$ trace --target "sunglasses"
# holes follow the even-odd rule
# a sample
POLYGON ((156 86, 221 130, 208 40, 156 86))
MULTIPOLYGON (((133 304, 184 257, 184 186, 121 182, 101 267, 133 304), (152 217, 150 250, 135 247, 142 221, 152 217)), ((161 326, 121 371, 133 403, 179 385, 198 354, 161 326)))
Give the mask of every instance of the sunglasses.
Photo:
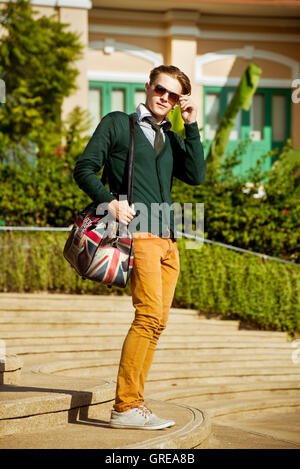
POLYGON ((166 88, 161 85, 157 84, 156 86, 155 84, 154 90, 157 95, 162 96, 166 93, 168 93, 168 100, 171 105, 174 105, 178 103, 180 97, 181 96, 177 94, 166 89, 166 88))

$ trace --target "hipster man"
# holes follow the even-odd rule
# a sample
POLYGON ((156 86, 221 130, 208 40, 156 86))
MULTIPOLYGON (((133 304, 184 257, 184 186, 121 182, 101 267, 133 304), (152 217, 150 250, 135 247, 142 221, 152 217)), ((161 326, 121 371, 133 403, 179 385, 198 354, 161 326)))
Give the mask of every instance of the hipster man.
POLYGON ((121 200, 114 194, 126 194, 126 165, 129 143, 129 120, 127 114, 117 111, 107 114, 100 122, 74 169, 74 177, 78 185, 98 204, 106 203, 110 214, 129 228, 137 216, 135 206, 143 204, 148 210, 148 214, 140 224, 141 230, 135 224, 132 232, 134 252, 134 265, 130 279, 133 305, 135 309, 135 316, 124 342, 121 355, 117 380, 115 403, 111 415, 110 426, 117 428, 159 429, 173 426, 176 422, 158 417, 146 406, 144 399, 144 386, 153 358, 157 342, 166 325, 173 298, 180 269, 180 263, 173 217, 166 219, 163 209, 153 217, 151 206, 161 204, 172 205, 171 190, 173 176, 190 185, 200 185, 205 179, 205 162, 197 122, 197 107, 190 97, 191 87, 189 78, 177 67, 163 65, 153 69, 145 86, 146 99, 144 104, 139 104, 134 114, 135 126, 135 155, 133 205, 129 206, 127 200, 121 200), (170 130, 171 124, 167 114, 179 105, 185 128, 185 141, 170 130), (96 175, 104 164, 111 192, 110 193, 96 175))

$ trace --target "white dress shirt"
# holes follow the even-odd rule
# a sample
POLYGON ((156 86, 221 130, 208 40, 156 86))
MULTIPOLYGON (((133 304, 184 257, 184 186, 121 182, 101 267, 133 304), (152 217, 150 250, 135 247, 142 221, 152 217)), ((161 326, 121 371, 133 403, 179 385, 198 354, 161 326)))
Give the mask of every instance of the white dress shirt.
MULTIPOLYGON (((149 120, 153 120, 153 123, 157 124, 157 121, 148 109, 142 102, 137 106, 136 111, 138 118, 138 122, 145 135, 153 147, 154 147, 155 136, 156 132, 151 125, 145 118, 149 118, 149 120)), ((163 136, 165 142, 165 137, 164 133, 171 128, 172 125, 168 117, 165 118, 160 125, 161 127, 161 132, 163 136)))

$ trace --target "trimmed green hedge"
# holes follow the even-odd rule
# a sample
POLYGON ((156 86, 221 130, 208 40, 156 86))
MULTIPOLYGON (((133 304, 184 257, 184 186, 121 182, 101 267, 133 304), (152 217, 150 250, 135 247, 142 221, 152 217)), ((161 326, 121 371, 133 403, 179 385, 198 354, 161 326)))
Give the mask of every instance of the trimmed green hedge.
POLYGON ((200 250, 185 250, 183 246, 184 240, 180 241, 181 259, 181 274, 177 285, 175 299, 178 305, 198 309, 203 313, 218 314, 225 318, 236 319, 262 329, 287 331, 291 334, 300 330, 300 268, 290 265, 271 260, 265 260, 252 254, 240 253, 215 245, 204 245, 200 250))
MULTIPOLYGON (((176 289, 173 305, 178 307, 195 308, 208 315, 215 314, 220 315, 224 318, 236 319, 259 328, 286 331, 291 334, 300 331, 300 268, 270 260, 264 260, 256 256, 237 252, 215 245, 204 244, 201 249, 185 249, 185 239, 179 239, 178 243, 181 262, 181 271, 176 289)), ((64 232, 0 232, 0 247, 1 251, 0 262, 0 292, 29 292, 42 291, 83 294, 130 294, 130 285, 125 289, 111 288, 86 280, 77 275, 64 258, 62 252, 68 233, 64 232)))

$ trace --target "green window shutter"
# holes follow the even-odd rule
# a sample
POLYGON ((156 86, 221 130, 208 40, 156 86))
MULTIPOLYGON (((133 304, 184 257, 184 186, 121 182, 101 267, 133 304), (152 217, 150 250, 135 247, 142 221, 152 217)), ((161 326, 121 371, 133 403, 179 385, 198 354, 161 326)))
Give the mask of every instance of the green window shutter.
MULTIPOLYGON (((275 157, 263 160, 263 171, 268 171, 277 157, 286 140, 290 137, 291 129, 291 90, 285 89, 258 88, 253 98, 252 105, 249 111, 241 110, 236 120, 235 128, 232 130, 226 153, 232 153, 242 141, 251 140, 247 148, 242 161, 235 169, 235 174, 245 174, 250 168, 255 166, 257 160, 263 155, 276 148, 278 149, 278 153, 275 157)), ((211 141, 213 137, 213 126, 216 131, 216 111, 218 111, 219 121, 222 117, 229 102, 230 96, 236 88, 230 87, 204 87, 203 106, 203 137, 205 145, 205 156, 207 155, 211 141)))
POLYGON ((136 105, 145 100, 145 85, 141 83, 108 82, 107 82, 89 81, 89 113, 91 120, 90 134, 92 134, 100 120, 109 112, 119 110, 129 114, 135 111, 136 105))

